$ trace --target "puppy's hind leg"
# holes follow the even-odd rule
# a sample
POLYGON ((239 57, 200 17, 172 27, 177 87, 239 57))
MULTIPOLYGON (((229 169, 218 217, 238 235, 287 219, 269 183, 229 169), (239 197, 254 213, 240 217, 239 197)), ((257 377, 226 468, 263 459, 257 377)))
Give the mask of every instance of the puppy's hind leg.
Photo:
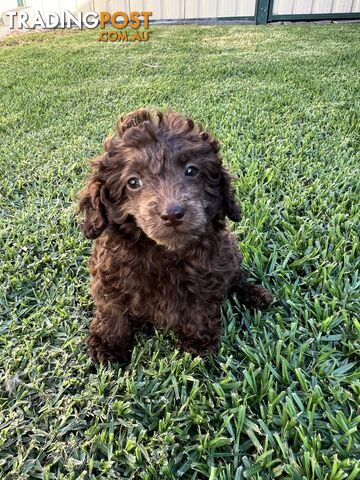
POLYGON ((87 342, 89 353, 94 362, 101 363, 105 363, 106 361, 115 362, 126 362, 129 356, 133 333, 131 326, 127 318, 122 315, 116 307, 108 307, 102 311, 96 308, 95 314, 90 327, 91 334, 87 342))
POLYGON ((252 310, 263 309, 269 306, 273 302, 273 298, 269 290, 264 287, 260 285, 252 284, 248 282, 243 272, 239 272, 233 279, 231 283, 230 287, 228 291, 228 295, 235 294, 241 304, 252 310))

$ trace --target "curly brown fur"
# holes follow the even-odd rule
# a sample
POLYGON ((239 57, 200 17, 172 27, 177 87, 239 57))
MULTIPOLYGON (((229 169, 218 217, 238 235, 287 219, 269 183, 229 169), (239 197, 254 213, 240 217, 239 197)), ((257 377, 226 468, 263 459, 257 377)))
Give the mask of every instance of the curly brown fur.
POLYGON ((79 194, 79 209, 86 215, 81 227, 86 238, 96 239, 89 264, 92 277, 92 292, 95 308, 88 345, 91 356, 96 361, 124 361, 129 353, 134 330, 143 323, 150 322, 157 327, 175 330, 181 345, 184 349, 199 355, 216 351, 221 333, 220 306, 229 291, 236 293, 244 304, 251 308, 265 307, 272 302, 270 293, 262 287, 249 285, 240 271, 241 256, 235 238, 226 227, 225 217, 237 222, 240 217, 229 175, 222 165, 217 142, 190 119, 175 113, 165 113, 143 109, 129 114, 119 120, 116 134, 105 141, 105 153, 92 163, 92 173, 85 187, 79 194))

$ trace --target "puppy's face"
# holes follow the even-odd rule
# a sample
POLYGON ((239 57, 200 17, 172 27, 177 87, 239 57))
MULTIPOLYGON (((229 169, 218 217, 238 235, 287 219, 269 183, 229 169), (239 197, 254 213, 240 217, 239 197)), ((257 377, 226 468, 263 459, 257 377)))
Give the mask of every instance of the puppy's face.
POLYGON ((185 153, 185 147, 178 139, 174 149, 171 142, 165 143, 155 142, 147 148, 143 148, 135 152, 129 152, 131 160, 127 162, 121 176, 125 197, 121 209, 130 215, 147 236, 159 244, 163 245, 172 250, 181 249, 193 240, 197 239, 209 229, 211 222, 219 207, 220 199, 218 193, 211 183, 218 182, 221 169, 216 168, 217 162, 210 154, 206 159, 191 152, 185 153), (213 168, 209 170, 210 162, 213 168))
MULTIPOLYGON (((135 121, 131 116, 132 123, 120 129, 121 136, 111 139, 107 144, 108 154, 101 158, 97 167, 97 174, 88 185, 88 191, 94 182, 98 187, 97 198, 91 202, 92 212, 97 208, 100 212, 95 235, 92 229, 87 237, 94 238, 110 223, 117 224, 132 221, 153 241, 172 250, 180 250, 213 228, 214 218, 223 219, 225 215, 235 220, 239 217, 239 209, 235 203, 228 175, 222 166, 217 153, 218 147, 216 142, 196 127, 191 120, 175 114, 149 116, 143 121, 135 121)), ((85 209, 84 195, 80 202, 80 208, 85 209)), ((86 236, 86 225, 86 221, 83 225, 83 230, 86 236)), ((94 224, 94 217, 90 223, 94 224)))

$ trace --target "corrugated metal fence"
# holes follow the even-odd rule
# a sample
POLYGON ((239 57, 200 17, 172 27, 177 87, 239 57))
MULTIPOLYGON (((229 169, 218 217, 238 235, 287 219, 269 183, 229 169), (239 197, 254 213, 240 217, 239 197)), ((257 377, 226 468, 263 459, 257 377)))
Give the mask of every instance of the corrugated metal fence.
POLYGON ((140 11, 149 11, 153 12, 152 19, 163 20, 179 20, 190 19, 213 18, 236 17, 255 17, 255 12, 256 0, 126 0, 122 1, 110 0, 94 0, 95 11, 104 10, 112 12, 121 10, 140 11))
MULTIPOLYGON (((307 20, 360 18, 360 0, 22 0, 26 7, 30 7, 36 10, 57 12, 68 10, 72 12, 105 11, 113 13, 117 11, 149 11, 153 13, 151 20, 166 20, 215 19, 234 19, 259 23, 286 20, 307 20)), ((19 4, 17 0, 0 0, 1 5, 4 9, 13 8, 19 4)))
POLYGON ((272 15, 284 15, 307 14, 322 14, 359 12, 360 8, 360 0, 274 0, 273 2, 272 15))
POLYGON ((360 18, 360 0, 121 0, 93 0, 94 10, 104 10, 112 12, 121 10, 128 11, 153 11, 152 19, 161 20, 179 20, 213 18, 241 19, 261 23, 277 20, 309 20, 321 17, 325 18, 360 18), (263 18, 261 22, 261 13, 263 18))

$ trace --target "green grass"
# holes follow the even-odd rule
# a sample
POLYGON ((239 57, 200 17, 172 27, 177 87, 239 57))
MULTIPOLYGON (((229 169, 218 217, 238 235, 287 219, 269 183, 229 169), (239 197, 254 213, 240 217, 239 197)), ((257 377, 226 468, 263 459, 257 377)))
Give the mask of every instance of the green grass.
POLYGON ((34 34, 10 37, 0 45, 0 71, 1 253, 0 262, 1 308, 0 339, 1 414, 0 421, 0 477, 5 479, 220 479, 299 479, 356 480, 360 473, 359 271, 359 104, 360 25, 303 25, 282 27, 196 26, 156 27, 148 44, 100 44, 95 31, 34 34), (234 227, 244 256, 244 266, 254 281, 262 281, 275 294, 276 302, 268 311, 252 315, 242 307, 223 305, 225 329, 219 354, 206 362, 177 350, 173 337, 158 332, 154 338, 138 336, 130 365, 91 366, 85 347, 91 313, 86 262, 92 245, 81 237, 74 215, 75 196, 87 171, 86 160, 102 151, 102 142, 119 114, 143 106, 170 107, 201 121, 220 139, 225 162, 239 178, 236 184, 244 219, 234 227))

